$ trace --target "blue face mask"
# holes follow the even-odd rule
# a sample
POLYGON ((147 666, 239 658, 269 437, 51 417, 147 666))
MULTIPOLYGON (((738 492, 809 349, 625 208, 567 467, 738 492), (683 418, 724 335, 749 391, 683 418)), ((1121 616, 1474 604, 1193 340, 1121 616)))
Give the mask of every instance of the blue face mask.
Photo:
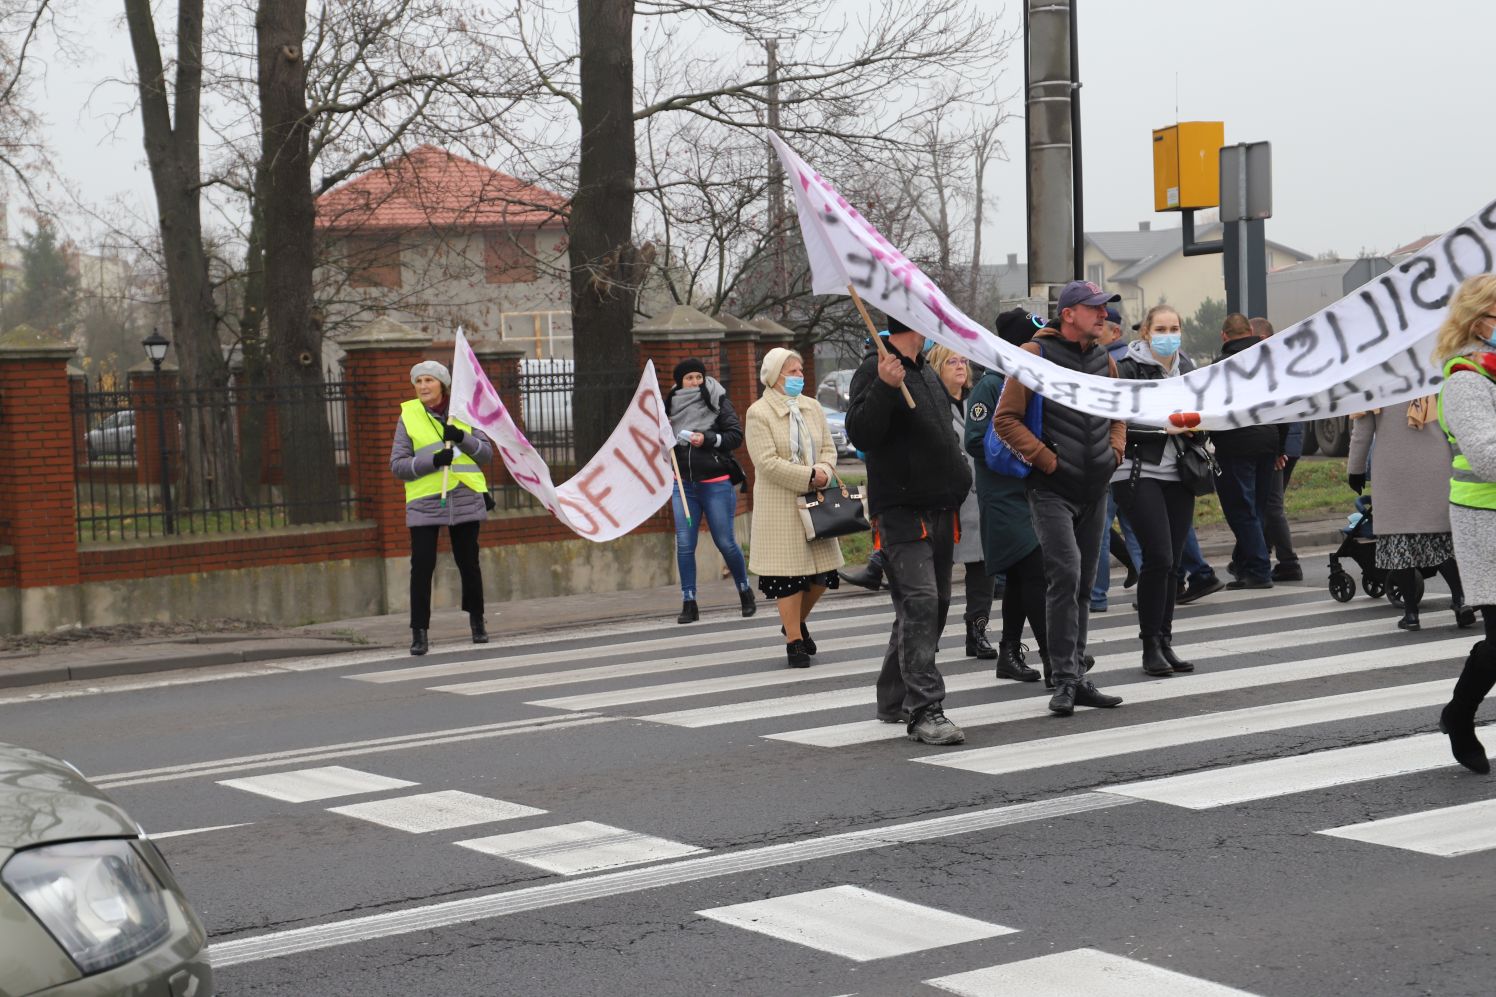
POLYGON ((785 394, 791 397, 798 397, 802 392, 805 384, 803 376, 789 376, 785 378, 784 390, 785 394))
POLYGON ((1179 350, 1181 343, 1181 334, 1154 334, 1150 340, 1152 350, 1159 357, 1169 357, 1175 355, 1179 350))
POLYGON ((926 353, 936 345, 932 338, 926 337, 923 341, 921 352, 926 353))

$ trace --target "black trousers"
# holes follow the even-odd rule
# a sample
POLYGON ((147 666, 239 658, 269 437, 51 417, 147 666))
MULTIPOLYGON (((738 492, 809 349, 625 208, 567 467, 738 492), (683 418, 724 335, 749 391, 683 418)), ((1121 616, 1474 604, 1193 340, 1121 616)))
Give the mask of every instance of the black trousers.
POLYGON ((1172 622, 1177 592, 1177 572, 1193 517, 1194 496, 1182 483, 1141 477, 1134 482, 1119 482, 1113 486, 1114 498, 1133 529, 1142 551, 1138 588, 1138 610, 1140 637, 1172 636, 1172 622))
POLYGON ((1017 644, 1021 641, 1026 617, 1041 654, 1047 650, 1046 613, 1046 596, 1047 586, 1042 548, 1036 547, 1026 556, 1006 569, 1006 586, 1002 599, 1002 621, 1001 642, 1017 644))
MULTIPOLYGON (((429 630, 432 580, 436 565, 438 536, 442 526, 411 526, 410 625, 412 629, 429 630)), ((484 610, 483 586, 480 568, 478 538, 481 521, 452 524, 448 527, 453 556, 461 578, 461 608, 470 614, 482 614, 484 610)))

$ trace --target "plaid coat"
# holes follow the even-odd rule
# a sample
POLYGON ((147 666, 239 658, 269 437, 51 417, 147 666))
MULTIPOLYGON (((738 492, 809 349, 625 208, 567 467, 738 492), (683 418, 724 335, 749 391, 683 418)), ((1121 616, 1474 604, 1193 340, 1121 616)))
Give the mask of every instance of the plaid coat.
MULTIPOLYGON (((746 411, 746 447, 756 470, 750 546, 749 569, 759 576, 790 577, 816 574, 836 569, 844 563, 836 538, 807 542, 795 499, 809 490, 810 466, 790 462, 789 397, 771 388, 746 411)), ((830 473, 836 462, 836 451, 825 416, 815 399, 801 395, 799 404, 802 416, 810 432, 816 436, 816 465, 830 473)))

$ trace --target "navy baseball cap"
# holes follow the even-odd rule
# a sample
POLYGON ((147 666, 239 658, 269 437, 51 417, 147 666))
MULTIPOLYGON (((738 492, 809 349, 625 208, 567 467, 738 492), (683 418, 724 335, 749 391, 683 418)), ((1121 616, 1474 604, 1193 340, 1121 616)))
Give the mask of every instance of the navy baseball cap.
POLYGON ((1108 306, 1106 309, 1106 320, 1111 323, 1121 326, 1123 324, 1120 312, 1115 308, 1108 306))
POLYGON ((1120 294, 1106 292, 1094 282, 1077 280, 1067 283, 1058 297, 1057 311, 1083 304, 1094 307, 1099 307, 1122 300, 1120 294))

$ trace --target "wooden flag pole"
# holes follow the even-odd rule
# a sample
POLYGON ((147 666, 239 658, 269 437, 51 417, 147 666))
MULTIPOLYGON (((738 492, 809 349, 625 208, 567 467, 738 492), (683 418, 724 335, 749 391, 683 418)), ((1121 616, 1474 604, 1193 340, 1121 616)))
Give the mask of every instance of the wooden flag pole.
MULTIPOLYGON (((875 326, 863 302, 853 286, 849 284, 848 291, 867 327, 880 357, 888 355, 887 347, 875 326)), ((900 389, 908 407, 914 409, 916 404, 906 385, 901 384, 900 389)))
MULTIPOLYGON (((442 480, 440 500, 440 506, 445 507, 447 503, 447 496, 449 489, 450 464, 443 466, 442 473, 442 480)), ((452 442, 447 442, 444 448, 448 451, 452 450, 452 442)))
POLYGON ((692 525, 692 519, 689 510, 689 505, 684 492, 683 480, 673 445, 670 451, 676 482, 681 495, 682 506, 686 519, 688 527, 692 525))

